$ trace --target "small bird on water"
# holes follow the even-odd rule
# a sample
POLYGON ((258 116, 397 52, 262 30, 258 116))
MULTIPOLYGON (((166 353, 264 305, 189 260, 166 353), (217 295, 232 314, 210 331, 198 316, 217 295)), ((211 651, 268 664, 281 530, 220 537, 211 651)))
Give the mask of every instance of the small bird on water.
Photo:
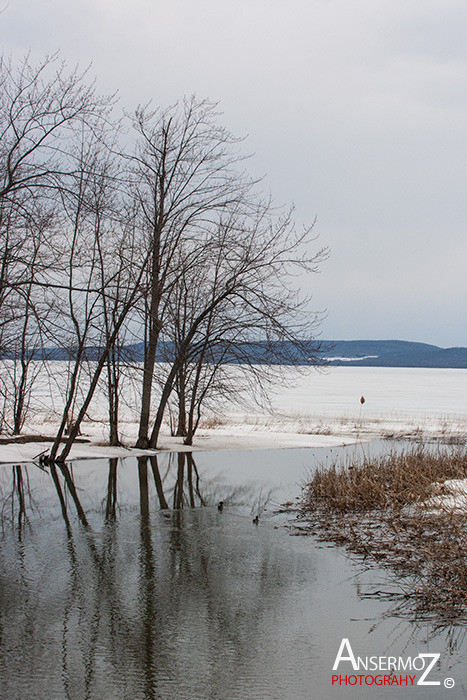
POLYGON ((253 523, 256 525, 258 525, 259 521, 259 517, 260 516, 256 515, 253 520, 253 523))
POLYGON ((364 396, 361 396, 360 401, 361 404, 363 405, 365 403, 365 399, 364 396))
POLYGON ((219 502, 217 507, 219 512, 223 510, 224 505, 224 501, 221 501, 219 502))

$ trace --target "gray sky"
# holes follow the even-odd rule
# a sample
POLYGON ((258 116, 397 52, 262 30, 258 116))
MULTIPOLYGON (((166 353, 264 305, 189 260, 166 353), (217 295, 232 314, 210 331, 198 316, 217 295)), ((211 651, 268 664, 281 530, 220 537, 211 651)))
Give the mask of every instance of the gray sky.
POLYGON ((187 94, 219 101, 224 123, 236 136, 248 135, 244 150, 255 155, 248 165, 252 176, 267 174, 265 185, 279 202, 295 201, 297 222, 309 223, 316 217, 320 244, 331 247, 331 257, 313 279, 314 307, 329 311, 321 330, 324 338, 392 338, 430 342, 444 346, 467 345, 467 172, 467 2, 461 0, 202 0, 10 0, 0 16, 0 40, 3 50, 18 57, 30 49, 35 58, 59 49, 69 64, 89 65, 101 92, 119 91, 122 104, 131 107, 152 98, 155 104, 168 105, 187 94))

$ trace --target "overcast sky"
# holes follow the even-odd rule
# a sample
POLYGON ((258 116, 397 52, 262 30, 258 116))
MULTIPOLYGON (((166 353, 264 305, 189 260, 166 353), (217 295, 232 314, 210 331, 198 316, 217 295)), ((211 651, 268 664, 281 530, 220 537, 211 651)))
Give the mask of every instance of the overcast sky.
POLYGON ((220 102, 224 124, 238 136, 248 135, 244 149, 253 155, 248 167, 252 175, 266 175, 265 185, 278 202, 295 202, 297 222, 310 223, 316 217, 320 244, 330 246, 331 256, 311 283, 315 309, 328 309, 321 336, 336 339, 401 339, 428 342, 444 346, 467 344, 467 1, 461 0, 179 0, 3 0, 4 12, 0 16, 0 40, 3 51, 17 57, 30 50, 35 58, 59 49, 69 64, 91 65, 100 92, 119 92, 121 103, 128 108, 150 99, 165 106, 191 93, 220 102))

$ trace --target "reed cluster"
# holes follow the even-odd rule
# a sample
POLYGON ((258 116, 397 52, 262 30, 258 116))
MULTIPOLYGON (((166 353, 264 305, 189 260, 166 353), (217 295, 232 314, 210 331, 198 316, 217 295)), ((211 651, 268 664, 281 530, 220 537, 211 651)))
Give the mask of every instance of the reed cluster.
POLYGON ((317 470, 305 488, 302 502, 300 531, 314 532, 322 539, 343 545, 363 559, 374 562, 390 571, 392 584, 398 591, 394 596, 402 604, 400 609, 414 617, 432 618, 441 623, 451 623, 467 617, 467 496, 453 496, 448 481, 467 479, 467 453, 465 448, 430 449, 418 447, 398 454, 394 453, 375 459, 365 458, 317 470))

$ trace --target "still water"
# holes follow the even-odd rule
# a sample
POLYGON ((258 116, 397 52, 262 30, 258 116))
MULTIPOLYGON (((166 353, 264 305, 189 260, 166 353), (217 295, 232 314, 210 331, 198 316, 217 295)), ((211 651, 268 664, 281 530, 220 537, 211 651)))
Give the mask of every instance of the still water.
MULTIPOLYGON (((307 473, 346 449, 227 451, 191 454, 164 454, 157 457, 75 461, 64 468, 13 465, 0 467, 1 538, 0 543, 0 667, 1 697, 10 700, 120 700, 156 699, 167 700, 290 700, 340 698, 467 698, 467 668, 462 629, 434 631, 427 623, 414 624, 393 615, 392 603, 370 595, 392 585, 379 570, 369 569, 347 557, 344 550, 326 546, 312 537, 293 536, 287 524, 292 516, 275 512, 281 503, 299 496, 307 473), (332 668, 341 640, 348 637, 358 656, 415 656, 421 652, 441 652, 441 659, 432 676, 441 686, 419 688, 331 687, 332 668), (456 680, 454 689, 445 689, 442 681, 448 676, 456 680)), ((367 450, 379 451, 388 447, 374 442, 367 450)), ((348 664, 341 673, 353 673, 348 664)))

